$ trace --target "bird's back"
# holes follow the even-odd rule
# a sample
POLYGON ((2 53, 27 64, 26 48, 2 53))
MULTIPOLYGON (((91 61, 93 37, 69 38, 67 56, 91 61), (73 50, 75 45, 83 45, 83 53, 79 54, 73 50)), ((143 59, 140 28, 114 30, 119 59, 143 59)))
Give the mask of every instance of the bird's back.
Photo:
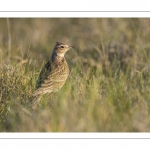
POLYGON ((68 65, 65 59, 66 58, 60 59, 58 58, 60 57, 56 57, 54 60, 50 59, 45 65, 42 69, 38 78, 36 85, 36 92, 35 90, 34 95, 36 95, 48 93, 55 92, 59 90, 64 84, 69 74, 69 70, 68 65))

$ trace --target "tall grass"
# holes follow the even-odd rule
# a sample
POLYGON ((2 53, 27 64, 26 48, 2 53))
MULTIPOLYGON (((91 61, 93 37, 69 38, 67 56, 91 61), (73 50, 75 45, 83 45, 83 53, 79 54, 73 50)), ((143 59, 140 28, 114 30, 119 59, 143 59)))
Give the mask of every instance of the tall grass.
POLYGON ((0 19, 0 96, 0 131, 3 132, 9 131, 14 132, 53 132, 98 132, 128 132, 150 131, 150 75, 149 70, 150 58, 150 46, 149 42, 150 36, 150 19, 140 19, 96 18, 82 19, 71 18, 35 19, 19 19, 0 19), (42 97, 40 104, 36 110, 32 111, 28 105, 28 101, 35 87, 36 80, 41 68, 50 56, 56 41, 62 41, 75 46, 75 50, 71 50, 67 52, 66 57, 70 70, 70 75, 62 89, 58 93, 47 94, 42 97))

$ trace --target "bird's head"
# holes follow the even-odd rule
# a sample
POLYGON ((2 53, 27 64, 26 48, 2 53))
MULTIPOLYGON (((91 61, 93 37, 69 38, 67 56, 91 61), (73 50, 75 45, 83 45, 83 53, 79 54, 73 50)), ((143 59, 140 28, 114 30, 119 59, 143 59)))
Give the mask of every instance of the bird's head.
POLYGON ((65 53, 71 48, 73 48, 73 46, 70 46, 62 42, 56 42, 56 44, 54 48, 54 53, 58 54, 57 55, 57 56, 62 57, 64 57, 65 53))

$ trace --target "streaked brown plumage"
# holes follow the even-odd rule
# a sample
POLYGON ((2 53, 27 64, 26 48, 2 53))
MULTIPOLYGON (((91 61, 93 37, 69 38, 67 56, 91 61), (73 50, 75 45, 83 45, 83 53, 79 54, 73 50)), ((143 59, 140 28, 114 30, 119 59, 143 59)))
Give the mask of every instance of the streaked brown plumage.
POLYGON ((64 57, 65 53, 73 46, 70 46, 62 42, 56 42, 56 44, 53 51, 51 58, 49 60, 42 69, 39 75, 36 85, 36 89, 34 93, 33 92, 32 108, 35 109, 41 98, 43 94, 47 93, 56 92, 63 86, 69 74, 69 70, 68 65, 64 57))

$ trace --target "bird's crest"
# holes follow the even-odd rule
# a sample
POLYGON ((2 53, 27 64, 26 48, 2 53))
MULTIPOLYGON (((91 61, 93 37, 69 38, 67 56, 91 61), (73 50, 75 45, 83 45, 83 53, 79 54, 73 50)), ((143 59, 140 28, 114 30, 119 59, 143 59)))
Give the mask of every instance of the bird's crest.
POLYGON ((65 43, 61 42, 56 42, 56 45, 67 45, 65 43))

